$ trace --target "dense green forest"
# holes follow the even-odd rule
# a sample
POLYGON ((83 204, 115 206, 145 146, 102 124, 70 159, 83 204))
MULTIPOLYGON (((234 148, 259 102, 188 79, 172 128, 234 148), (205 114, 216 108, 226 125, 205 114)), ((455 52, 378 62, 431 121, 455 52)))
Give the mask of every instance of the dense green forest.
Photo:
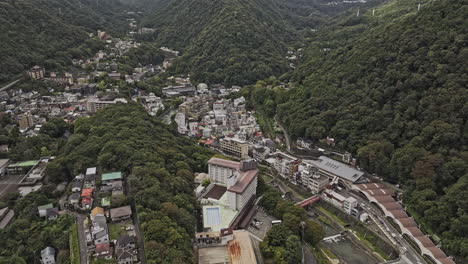
POLYGON ((148 41, 155 41, 165 46, 182 51, 182 56, 176 60, 173 71, 177 73, 190 73, 192 78, 198 82, 217 83, 222 83, 226 85, 240 85, 251 84, 258 80, 274 75, 278 76, 290 70, 288 61, 285 57, 288 49, 301 47, 301 41, 307 34, 306 27, 315 27, 322 24, 332 15, 352 5, 345 5, 334 8, 326 8, 324 1, 316 0, 312 1, 296 0, 292 1, 272 0, 255 0, 251 1, 235 0, 199 0, 193 1, 185 0, 159 1, 160 6, 155 12, 145 17, 142 22, 143 26, 155 28, 156 32, 141 38, 148 41))
POLYGON ((176 136, 176 130, 169 126, 163 124, 147 114, 143 107, 135 103, 126 105, 118 105, 104 110, 91 117, 77 120, 74 124, 74 134, 63 148, 62 152, 48 168, 48 175, 74 175, 82 172, 88 167, 97 166, 100 171, 121 171, 125 174, 130 187, 130 195, 135 202, 145 242, 145 250, 148 263, 194 263, 191 239, 194 234, 195 220, 194 216, 195 200, 193 193, 193 171, 206 171, 206 162, 213 153, 204 148, 197 146, 194 141, 188 138, 176 136))
POLYGON ((377 173, 390 182, 399 183, 406 189, 404 200, 410 213, 414 216, 427 232, 438 235, 442 240, 442 246, 450 254, 456 255, 462 263, 468 256, 468 209, 467 205, 468 157, 467 147, 468 137, 468 73, 467 22, 468 6, 465 1, 425 1, 418 12, 416 1, 394 1, 376 8, 373 17, 370 9, 359 17, 349 16, 320 33, 307 50, 301 64, 293 74, 294 88, 287 90, 279 87, 274 79, 263 81, 243 90, 255 106, 271 116, 275 115, 287 128, 292 137, 305 137, 318 141, 329 136, 335 138, 339 149, 351 151, 359 158, 360 165, 369 171, 377 173))
POLYGON ((127 26, 124 15, 126 6, 117 1, 103 0, 99 1, 85 0, 78 1, 68 0, 5 0, 0 2, 0 60, 0 83, 10 80, 23 71, 36 64, 46 65, 50 69, 55 69, 70 64, 72 58, 80 58, 80 55, 87 55, 87 48, 91 53, 102 46, 90 41, 85 46, 81 46, 89 37, 89 33, 94 33, 98 30, 105 30, 117 36, 126 32, 127 26))

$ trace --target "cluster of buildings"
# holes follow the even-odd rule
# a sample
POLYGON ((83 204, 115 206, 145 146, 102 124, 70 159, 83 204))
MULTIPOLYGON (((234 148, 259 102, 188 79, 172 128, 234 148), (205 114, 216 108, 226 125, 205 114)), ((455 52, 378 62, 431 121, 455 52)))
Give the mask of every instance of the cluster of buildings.
POLYGON ((205 145, 217 149, 226 154, 241 159, 246 159, 252 156, 259 161, 264 160, 274 148, 274 142, 264 138, 253 112, 246 110, 245 103, 245 99, 242 97, 234 99, 217 98, 211 94, 198 94, 197 96, 187 97, 184 103, 179 106, 175 119, 179 133, 193 137, 200 138, 200 142, 205 145))
POLYGON ((211 182, 208 186, 199 185, 195 191, 200 203, 202 207, 202 212, 203 232, 196 233, 196 242, 198 249, 199 263, 213 263, 213 261, 223 261, 219 263, 256 263, 255 256, 248 231, 242 230, 234 230, 246 228, 249 222, 249 216, 254 206, 256 194, 258 171, 256 161, 251 159, 238 162, 219 158, 211 158, 208 162, 209 171, 205 178, 211 182))
POLYGON ((84 222, 86 243, 88 254, 92 254, 95 258, 116 259, 119 264, 126 264, 137 263, 138 259, 138 249, 135 242, 135 232, 133 227, 132 210, 129 205, 115 207, 112 203, 112 198, 119 196, 124 197, 124 179, 121 172, 115 172, 103 173, 99 175, 96 167, 87 168, 85 174, 77 175, 71 183, 71 189, 72 193, 68 199, 68 208, 82 212, 89 212, 89 219, 84 222), (111 230, 117 228, 122 230, 118 233, 118 237, 112 237, 111 230))
POLYGON ((112 259, 116 259, 119 264, 127 264, 136 263, 138 260, 138 249, 135 242, 135 235, 133 229, 133 227, 129 228, 125 225, 120 223, 126 223, 130 226, 133 226, 131 218, 132 212, 131 207, 127 205, 122 207, 114 208, 107 210, 102 207, 94 207, 90 212, 88 225, 85 224, 85 235, 88 254, 92 253, 95 258, 112 259), (116 225, 118 223, 118 228, 123 227, 125 230, 116 238, 112 239, 110 231, 111 225, 116 225))

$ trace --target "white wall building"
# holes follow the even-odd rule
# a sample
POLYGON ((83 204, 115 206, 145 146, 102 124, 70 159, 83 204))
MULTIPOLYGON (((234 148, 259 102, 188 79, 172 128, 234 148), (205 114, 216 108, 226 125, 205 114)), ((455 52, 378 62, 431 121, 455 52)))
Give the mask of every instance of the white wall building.
POLYGON ((240 211, 256 193, 258 171, 256 167, 256 162, 252 160, 237 162, 216 158, 213 158, 208 161, 209 167, 209 176, 212 181, 220 185, 226 186, 227 190, 228 205, 231 209, 240 211))

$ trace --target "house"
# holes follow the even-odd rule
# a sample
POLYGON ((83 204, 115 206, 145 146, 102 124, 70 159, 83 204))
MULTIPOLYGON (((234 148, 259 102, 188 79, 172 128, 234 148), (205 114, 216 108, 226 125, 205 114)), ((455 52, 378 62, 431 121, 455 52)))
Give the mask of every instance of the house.
POLYGON ((302 138, 297 138, 296 145, 300 148, 311 149, 309 148, 313 147, 313 142, 311 140, 302 138))
POLYGON ((82 207, 84 207, 87 209, 91 208, 93 201, 92 194, 93 196, 93 188, 86 188, 81 191, 82 202, 81 200, 82 207))
POLYGON ((74 180, 72 183, 72 192, 80 192, 82 190, 83 182, 80 180, 74 180))
POLYGON ((76 192, 74 193, 72 193, 69 198, 69 204, 76 206, 79 204, 80 196, 80 194, 76 192))
POLYGON ((117 259, 119 264, 132 264, 136 262, 137 260, 137 253, 136 249, 135 240, 133 236, 125 235, 121 236, 120 236, 117 242, 115 256, 117 259))
POLYGON ((129 206, 122 206, 124 207, 120 207, 111 209, 110 214, 112 221, 115 222, 121 221, 127 219, 131 217, 132 213, 131 207, 129 206))
POLYGON ((97 215, 93 218, 92 222, 91 233, 95 245, 97 245, 103 243, 109 242, 108 225, 107 227, 106 218, 104 215, 97 215))
POLYGON ((112 258, 112 253, 109 242, 107 242, 105 243, 97 244, 96 247, 95 252, 95 256, 98 258, 104 258, 108 259, 112 258))
POLYGON ((86 188, 84 189, 83 189, 81 193, 81 197, 92 197, 93 193, 93 188, 86 188))
POLYGON ((44 205, 38 207, 39 216, 42 217, 46 217, 47 215, 47 209, 49 209, 53 208, 53 204, 51 203, 44 205))
POLYGON ((46 247, 45 249, 41 251, 41 255, 42 263, 45 264, 55 264, 55 249, 51 247, 46 247))
POLYGON ((87 188, 91 187, 94 187, 96 178, 97 168, 95 167, 91 167, 93 168, 87 168, 84 180, 85 187, 87 188))
POLYGON ((96 207, 92 209, 90 215, 92 222, 97 215, 101 215, 104 216, 104 212, 105 213, 103 208, 101 207, 96 207))
POLYGON ((57 209, 59 208, 53 207, 55 208, 50 208, 46 209, 46 216, 47 220, 53 220, 57 219, 59 210, 57 209))
POLYGON ((113 181, 112 184, 112 191, 122 190, 123 188, 123 184, 121 180, 115 180, 117 181, 113 181))
POLYGON ((83 197, 81 201, 82 208, 83 207, 85 207, 87 209, 91 208, 93 201, 94 200, 90 197, 83 197))
POLYGON ((108 173, 102 174, 101 179, 103 185, 111 185, 112 187, 112 183, 115 181, 122 181, 122 173, 120 172, 111 172, 113 173, 108 173))

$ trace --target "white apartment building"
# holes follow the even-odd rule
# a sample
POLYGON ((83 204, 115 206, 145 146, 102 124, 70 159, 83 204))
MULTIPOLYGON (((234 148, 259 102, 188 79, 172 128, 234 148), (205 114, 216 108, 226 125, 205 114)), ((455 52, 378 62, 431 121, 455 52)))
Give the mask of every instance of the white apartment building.
POLYGON ((298 167, 300 163, 300 160, 288 154, 281 152, 276 152, 271 155, 275 157, 275 161, 274 166, 277 171, 283 178, 287 178, 291 177, 295 174, 294 173, 298 171, 298 167))
POLYGON ((326 187, 330 182, 329 178, 327 177, 321 176, 316 168, 312 166, 306 166, 306 167, 301 173, 301 178, 304 186, 306 186, 313 193, 319 193, 326 188, 326 187))
POLYGON ((343 207, 344 211, 350 215, 352 214, 352 210, 357 207, 358 203, 356 199, 352 197, 347 197, 343 202, 343 207))
POLYGON ((103 101, 98 98, 92 98, 87 101, 87 111, 93 113, 94 113, 111 105, 117 104, 118 103, 122 103, 126 104, 127 102, 127 100, 123 98, 115 98, 114 100, 110 101, 103 101))
POLYGON ((257 177, 258 171, 256 167, 256 162, 253 160, 249 160, 238 162, 217 158, 212 158, 208 161, 209 167, 209 176, 212 182, 226 187, 227 189, 226 193, 228 202, 228 205, 231 209, 240 211, 256 193, 257 183, 257 177))
POLYGON ((179 112, 179 113, 176 114, 175 119, 174 119, 178 127, 178 132, 182 134, 186 134, 187 132, 187 127, 186 118, 184 113, 179 112))

